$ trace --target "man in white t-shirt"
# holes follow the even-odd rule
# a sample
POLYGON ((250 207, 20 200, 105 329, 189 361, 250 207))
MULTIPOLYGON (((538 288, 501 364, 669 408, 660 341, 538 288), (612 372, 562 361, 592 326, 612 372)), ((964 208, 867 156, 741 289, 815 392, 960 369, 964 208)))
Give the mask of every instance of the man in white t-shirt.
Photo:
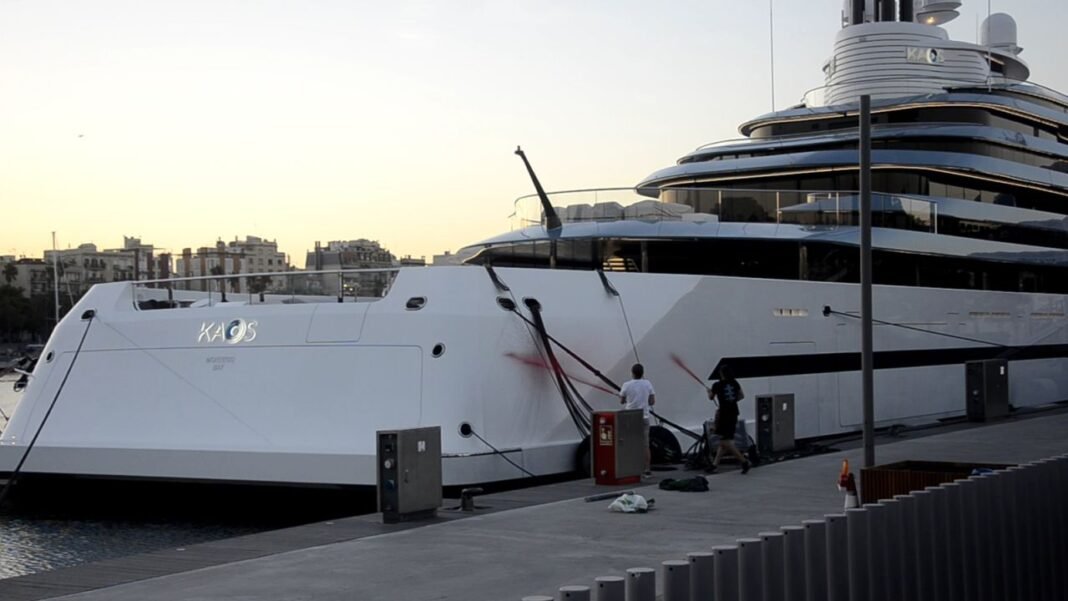
POLYGON ((635 363, 631 370, 633 379, 626 381, 620 389, 619 395, 621 403, 625 405, 624 409, 641 409, 644 414, 645 426, 644 430, 645 464, 644 476, 651 476, 651 455, 649 445, 649 430, 652 418, 651 413, 651 406, 655 404, 655 392, 651 383, 644 378, 644 367, 639 363, 635 363))

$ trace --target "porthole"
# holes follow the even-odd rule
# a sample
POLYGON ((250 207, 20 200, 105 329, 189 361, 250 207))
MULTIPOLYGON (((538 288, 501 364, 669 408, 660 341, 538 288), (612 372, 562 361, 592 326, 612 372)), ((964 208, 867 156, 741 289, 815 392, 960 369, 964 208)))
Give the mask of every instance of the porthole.
POLYGON ((516 309, 516 305, 514 301, 510 298, 505 296, 497 297, 497 304, 504 310, 509 311, 513 311, 516 309))
POLYGON ((473 429, 468 422, 462 422, 459 427, 459 434, 464 438, 469 438, 473 433, 473 429))
POLYGON ((445 345, 442 343, 438 343, 433 346, 432 351, 432 357, 437 358, 443 355, 445 351, 445 345))
POLYGON ((54 356, 52 351, 50 351, 46 354, 45 359, 46 363, 51 362, 54 356))
POLYGON ((424 297, 412 297, 407 300, 406 305, 406 309, 414 311, 422 309, 425 305, 428 300, 424 297))

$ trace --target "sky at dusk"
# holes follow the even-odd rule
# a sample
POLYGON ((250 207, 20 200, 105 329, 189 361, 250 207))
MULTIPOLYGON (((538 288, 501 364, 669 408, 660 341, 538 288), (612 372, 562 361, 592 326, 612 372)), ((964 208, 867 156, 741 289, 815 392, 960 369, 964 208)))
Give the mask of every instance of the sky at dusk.
MULTIPOLYGON (((397 255, 429 256, 508 231, 512 200, 533 190, 514 148, 522 145, 547 190, 629 186, 703 143, 737 136, 737 124, 772 109, 768 0, 642 2, 627 0, 370 1, 352 0, 0 0, 0 255, 41 256, 55 230, 61 248, 94 241, 101 248, 121 247, 124 234, 173 252, 249 235, 275 239, 298 267, 316 240, 375 238, 397 255)), ((775 108, 785 108, 822 83, 820 68, 840 27, 841 0, 774 0, 775 108)), ((1063 0, 992 0, 992 10, 1013 14, 1033 80, 1068 93, 1068 3, 1063 0)), ((952 38, 972 42, 988 2, 965 0, 961 17, 947 26, 952 38)))

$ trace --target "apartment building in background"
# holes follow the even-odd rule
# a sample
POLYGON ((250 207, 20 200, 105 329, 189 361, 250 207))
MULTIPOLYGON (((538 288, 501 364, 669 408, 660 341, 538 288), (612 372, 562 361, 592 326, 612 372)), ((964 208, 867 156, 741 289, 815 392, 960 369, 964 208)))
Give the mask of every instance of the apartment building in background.
POLYGON ((319 242, 315 242, 315 248, 307 253, 305 267, 306 271, 335 271, 357 269, 380 269, 384 271, 343 274, 323 274, 313 278, 308 277, 309 292, 343 297, 381 297, 387 291, 395 272, 388 270, 399 265, 396 257, 376 241, 365 239, 343 241, 329 241, 325 247, 319 242))
MULTIPOLYGON (((176 277, 190 277, 282 273, 289 271, 289 266, 284 253, 278 251, 276 241, 246 235, 245 240, 236 239, 228 243, 218 240, 214 247, 184 248, 181 255, 176 261, 176 277)), ((260 292, 285 288, 284 278, 265 276, 252 281, 244 277, 236 277, 223 280, 207 280, 190 282, 184 288, 205 291, 218 291, 222 288, 229 292, 241 293, 260 292)))

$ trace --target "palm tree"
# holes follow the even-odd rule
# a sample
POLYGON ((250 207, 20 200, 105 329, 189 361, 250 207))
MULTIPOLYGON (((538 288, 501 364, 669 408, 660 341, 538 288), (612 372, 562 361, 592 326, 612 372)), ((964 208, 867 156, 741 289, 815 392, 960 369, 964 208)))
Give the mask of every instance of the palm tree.
POLYGON ((18 276, 18 271, 14 263, 10 262, 4 266, 3 271, 3 276, 5 279, 6 283, 10 285, 18 276))
MULTIPOLYGON (((219 276, 224 275, 224 268, 220 265, 214 265, 209 270, 210 274, 214 276, 219 276)), ((221 294, 221 298, 222 302, 226 302, 225 280, 218 280, 221 294)))

